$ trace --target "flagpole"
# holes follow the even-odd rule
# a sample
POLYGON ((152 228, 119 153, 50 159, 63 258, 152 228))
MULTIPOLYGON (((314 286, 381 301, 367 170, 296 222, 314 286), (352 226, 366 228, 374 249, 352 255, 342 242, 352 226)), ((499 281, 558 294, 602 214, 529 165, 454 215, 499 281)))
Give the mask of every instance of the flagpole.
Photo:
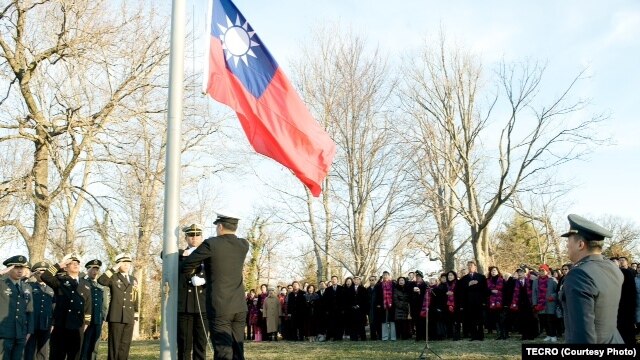
POLYGON ((166 147, 164 217, 163 240, 163 270, 160 359, 165 360, 174 360, 177 356, 177 314, 178 264, 179 212, 181 127, 183 103, 184 53, 186 0, 172 0, 171 34, 170 49, 168 107, 166 147))

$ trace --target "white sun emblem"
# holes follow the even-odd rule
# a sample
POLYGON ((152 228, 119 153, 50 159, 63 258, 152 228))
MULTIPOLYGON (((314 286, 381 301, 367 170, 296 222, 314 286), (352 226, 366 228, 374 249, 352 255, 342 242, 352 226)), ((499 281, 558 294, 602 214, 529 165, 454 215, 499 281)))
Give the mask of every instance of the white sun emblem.
POLYGON ((251 48, 257 46, 261 45, 251 39, 256 33, 248 30, 248 22, 246 21, 242 24, 238 15, 235 25, 228 17, 226 17, 227 25, 226 27, 220 24, 217 25, 220 28, 222 45, 226 53, 226 60, 233 58, 235 65, 237 66, 240 59, 248 66, 248 62, 247 55, 257 58, 251 48))

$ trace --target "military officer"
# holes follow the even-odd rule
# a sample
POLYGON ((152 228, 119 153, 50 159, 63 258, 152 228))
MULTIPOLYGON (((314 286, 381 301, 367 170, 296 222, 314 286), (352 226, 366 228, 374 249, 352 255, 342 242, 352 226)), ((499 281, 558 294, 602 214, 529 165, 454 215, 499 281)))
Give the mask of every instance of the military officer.
POLYGON ((84 339, 82 347, 81 356, 81 360, 94 360, 97 358, 98 348, 98 342, 100 339, 102 326, 105 316, 103 302, 104 304, 104 291, 101 285, 98 284, 96 280, 103 262, 97 259, 93 259, 85 264, 86 272, 84 279, 91 283, 92 303, 91 321, 84 334, 84 339))
POLYGON ((74 254, 68 254, 59 263, 51 266, 40 275, 41 279, 55 291, 54 323, 50 341, 50 359, 79 359, 84 332, 91 320, 91 291, 90 284, 80 276, 80 258, 74 254), (61 276, 56 275, 62 269, 66 269, 66 274, 61 276))
POLYGON ((180 264, 183 274, 191 275, 204 262, 207 285, 206 289, 207 313, 209 328, 214 348, 214 359, 231 359, 244 360, 243 340, 247 309, 246 305, 243 278, 243 266, 249 247, 248 241, 235 235, 238 225, 239 217, 221 211, 215 221, 217 236, 207 239, 180 264))
POLYGON ((135 315, 137 295, 137 281, 134 276, 129 275, 132 259, 130 255, 125 253, 121 253, 116 256, 115 260, 116 264, 112 268, 105 271, 98 279, 98 283, 110 289, 110 297, 109 308, 107 316, 109 337, 108 342, 108 360, 124 360, 128 359, 135 320, 135 315))
POLYGON ((27 341, 24 356, 24 360, 44 360, 49 359, 49 343, 53 317, 53 306, 55 295, 54 290, 42 281, 41 274, 49 268, 50 264, 45 261, 41 261, 34 264, 31 269, 32 273, 32 277, 29 282, 32 288, 33 308, 33 317, 34 331, 27 341))
POLYGON ((18 255, 7 259, 2 263, 7 267, 0 272, 0 359, 18 360, 22 358, 25 344, 33 330, 32 317, 33 306, 31 292, 31 288, 27 285, 23 284, 21 280, 29 266, 26 256, 18 255))
POLYGON ((610 261, 601 255, 604 238, 613 236, 610 231, 578 215, 572 214, 568 216, 570 230, 561 237, 567 237, 567 249, 570 260, 576 264, 567 274, 560 290, 560 297, 564 313, 565 333, 565 343, 572 344, 592 344, 597 343, 622 344, 623 341, 617 329, 617 316, 623 278, 618 268, 610 261))
MULTIPOLYGON (((196 282, 203 285, 196 285, 191 281, 192 276, 187 276, 181 275, 179 279, 178 298, 178 359, 206 359, 206 354, 207 340, 206 336, 205 325, 207 323, 205 295, 204 289, 206 285, 205 280, 204 266, 202 264, 196 269, 196 273, 192 275, 197 277, 196 282)), ((183 251, 181 249, 179 260, 180 262, 195 250, 203 241, 202 232, 202 227, 197 224, 192 224, 183 228, 187 244, 187 248, 183 251)))

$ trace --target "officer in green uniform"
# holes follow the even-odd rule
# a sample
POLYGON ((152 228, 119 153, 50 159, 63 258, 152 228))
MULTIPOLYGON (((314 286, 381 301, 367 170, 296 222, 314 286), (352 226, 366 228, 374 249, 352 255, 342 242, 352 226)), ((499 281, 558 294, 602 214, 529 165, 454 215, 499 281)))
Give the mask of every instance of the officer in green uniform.
POLYGON ((567 274, 561 287, 559 295, 564 313, 565 333, 565 343, 572 344, 623 344, 623 340, 617 329, 617 316, 623 278, 622 273, 611 261, 601 255, 604 238, 613 236, 610 231, 578 215, 572 214, 568 216, 570 230, 561 237, 567 237, 567 249, 569 258, 575 265, 567 274))
POLYGON ((97 283, 96 279, 99 273, 102 262, 97 259, 93 259, 85 264, 86 272, 84 279, 90 283, 92 296, 92 307, 91 320, 89 325, 85 331, 81 355, 81 360, 94 360, 97 358, 98 348, 98 342, 100 338, 103 323, 105 316, 103 302, 104 304, 104 291, 102 286, 97 283))
POLYGON ((109 341, 108 339, 108 360, 123 360, 128 359, 135 320, 135 315, 137 296, 137 280, 129 274, 132 259, 130 255, 125 253, 121 253, 116 256, 115 261, 116 263, 114 267, 105 271, 98 279, 98 283, 109 288, 110 296, 109 308, 107 316, 109 341))
POLYGON ((32 332, 32 316, 33 306, 31 293, 31 289, 28 285, 22 284, 21 279, 25 274, 25 268, 28 272, 29 264, 26 257, 21 255, 17 255, 9 258, 2 263, 8 267, 0 272, 0 358, 4 360, 18 360, 22 359, 26 341, 32 332))
POLYGON ((29 338, 26 345, 24 356, 24 360, 44 360, 49 359, 49 343, 53 317, 53 306, 55 295, 54 290, 43 282, 40 275, 49 268, 50 264, 45 261, 41 261, 34 264, 31 269, 32 276, 29 282, 32 288, 33 306, 34 310, 33 315, 34 332, 29 338))
POLYGON ((217 236, 207 239, 192 253, 180 263, 182 274, 193 275, 198 267, 204 262, 207 287, 206 288, 207 316, 211 338, 214 348, 214 360, 220 360, 225 359, 244 360, 243 340, 247 309, 245 300, 245 293, 243 281, 243 266, 249 247, 248 241, 235 235, 238 225, 239 217, 226 212, 220 212, 215 222, 217 236))
POLYGON ((84 332, 91 319, 91 293, 90 284, 80 276, 80 258, 74 254, 68 254, 60 262, 50 267, 41 274, 41 279, 55 291, 54 326, 51 334, 50 345, 50 353, 51 359, 79 359, 84 332), (59 276, 58 272, 63 269, 67 270, 65 275, 59 276))

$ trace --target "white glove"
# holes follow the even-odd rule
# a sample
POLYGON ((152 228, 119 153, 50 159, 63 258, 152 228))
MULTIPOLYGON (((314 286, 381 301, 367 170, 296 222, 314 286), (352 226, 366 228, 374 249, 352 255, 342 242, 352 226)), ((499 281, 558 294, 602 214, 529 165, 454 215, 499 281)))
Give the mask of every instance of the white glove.
POLYGON ((182 256, 186 257, 190 255, 193 251, 195 251, 196 248, 194 247, 190 248, 189 248, 183 251, 182 256))
POLYGON ((205 279, 195 275, 191 278, 191 282, 193 286, 201 286, 205 284, 206 282, 206 280, 205 279))

